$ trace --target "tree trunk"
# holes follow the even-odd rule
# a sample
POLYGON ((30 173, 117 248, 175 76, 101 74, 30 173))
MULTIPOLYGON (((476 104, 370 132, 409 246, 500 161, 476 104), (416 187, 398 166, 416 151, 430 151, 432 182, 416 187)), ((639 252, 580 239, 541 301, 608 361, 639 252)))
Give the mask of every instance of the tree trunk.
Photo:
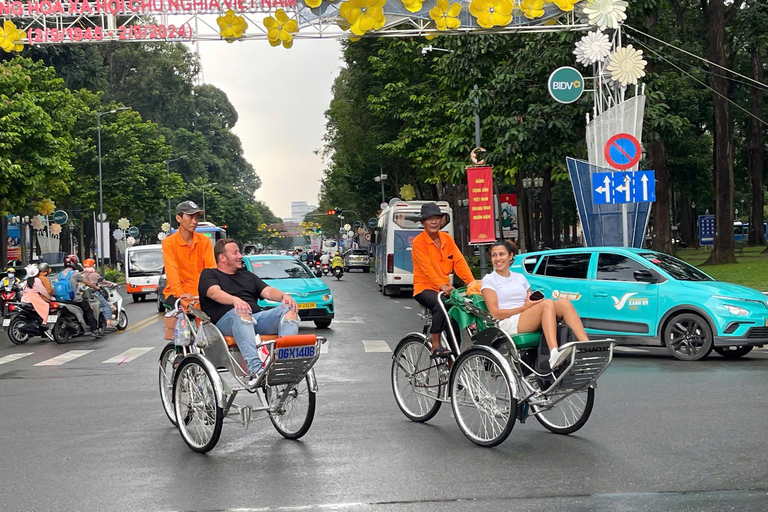
POLYGON ((674 254, 674 248, 671 241, 671 232, 670 217, 671 207, 670 186, 667 165, 667 152, 663 139, 647 143, 649 160, 651 168, 655 170, 656 182, 656 201, 653 205, 653 232, 651 240, 651 249, 668 254, 674 254))
POLYGON ((523 175, 521 170, 518 169, 516 173, 517 212, 518 236, 517 244, 519 252, 523 253, 531 250, 531 245, 525 242, 529 236, 529 224, 526 220, 528 216, 528 207, 526 199, 526 191, 522 186, 523 175))
POLYGON ((550 248, 554 246, 552 232, 552 184, 551 180, 552 172, 552 168, 548 166, 542 169, 543 184, 541 194, 541 238, 542 246, 550 248))
MULTIPOLYGON (((749 245, 764 245, 765 241, 763 225, 764 221, 763 209, 765 200, 763 183, 764 150, 763 127, 759 119, 762 115, 764 102, 764 90, 758 87, 752 87, 751 96, 751 112, 756 116, 750 119, 749 133, 748 168, 750 174, 752 194, 749 234, 749 245)), ((752 69, 753 78, 762 84, 764 75, 761 56, 757 46, 754 46, 751 53, 752 69)))
POLYGON ((680 195, 679 210, 679 235, 682 241, 690 247, 693 246, 694 234, 694 221, 692 217, 693 213, 690 204, 690 197, 687 192, 680 195))
MULTIPOLYGON (((736 263, 733 229, 734 214, 733 207, 734 182, 733 165, 733 131, 731 111, 728 101, 729 95, 728 78, 720 68, 710 65, 713 96, 714 177, 715 213, 715 234, 713 248, 710 256, 704 264, 717 264, 736 263)), ((726 67, 725 48, 725 30, 726 20, 724 0, 710 0, 705 11, 709 28, 709 42, 708 57, 710 61, 722 67, 726 67)))

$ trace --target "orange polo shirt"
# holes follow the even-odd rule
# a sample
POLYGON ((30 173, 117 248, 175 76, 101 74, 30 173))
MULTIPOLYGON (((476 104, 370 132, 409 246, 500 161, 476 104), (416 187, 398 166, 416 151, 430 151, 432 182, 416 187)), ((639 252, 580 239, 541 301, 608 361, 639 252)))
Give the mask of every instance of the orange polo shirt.
POLYGON ((163 239, 162 246, 167 284, 164 292, 166 296, 172 295, 178 298, 183 293, 188 293, 194 296, 198 295, 198 285, 199 277, 203 269, 216 267, 211 242, 205 235, 195 232, 190 244, 186 243, 181 236, 179 231, 163 239))
POLYGON ((440 247, 431 239, 427 232, 424 231, 414 238, 412 246, 414 296, 427 289, 439 292, 442 284, 450 284, 449 275, 454 273, 466 283, 472 282, 474 278, 467 263, 452 237, 443 231, 439 231, 440 247))

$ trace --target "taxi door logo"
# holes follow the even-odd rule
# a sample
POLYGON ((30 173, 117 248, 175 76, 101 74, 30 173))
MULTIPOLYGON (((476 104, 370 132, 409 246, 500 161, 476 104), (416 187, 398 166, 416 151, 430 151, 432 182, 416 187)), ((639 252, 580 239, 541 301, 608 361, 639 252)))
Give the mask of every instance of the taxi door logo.
POLYGON ((625 305, 628 305, 628 309, 637 310, 639 306, 647 306, 649 303, 647 298, 631 298, 637 293, 635 292, 631 293, 624 294, 620 299, 614 296, 612 296, 614 303, 614 307, 618 310, 623 309, 625 305))

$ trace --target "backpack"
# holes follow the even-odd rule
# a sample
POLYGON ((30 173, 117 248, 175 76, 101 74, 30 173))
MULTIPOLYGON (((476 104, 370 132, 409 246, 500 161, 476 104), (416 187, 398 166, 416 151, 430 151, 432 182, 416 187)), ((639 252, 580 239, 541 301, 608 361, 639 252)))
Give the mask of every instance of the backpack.
POLYGON ((53 286, 55 294, 57 300, 67 301, 73 299, 75 295, 70 282, 70 278, 74 270, 70 270, 66 277, 62 277, 63 271, 59 272, 59 279, 53 286))

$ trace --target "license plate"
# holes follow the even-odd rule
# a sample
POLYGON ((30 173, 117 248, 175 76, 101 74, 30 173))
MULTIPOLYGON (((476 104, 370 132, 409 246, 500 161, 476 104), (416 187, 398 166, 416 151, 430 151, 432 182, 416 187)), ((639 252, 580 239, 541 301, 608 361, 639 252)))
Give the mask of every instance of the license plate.
POLYGON ((765 326, 768 326, 768 319, 766 319, 765 322, 765 326))
POLYGON ((57 315, 49 315, 47 319, 47 323, 55 323, 57 320, 57 315))
POLYGON ((309 345, 307 346, 303 346, 283 348, 277 349, 277 359, 281 360, 294 359, 298 359, 314 357, 315 355, 316 345, 309 345))
POLYGON ((145 292, 151 292, 156 290, 156 288, 152 286, 147 286, 149 287, 142 287, 142 291, 145 292))
POLYGON ((306 303, 298 304, 299 309, 307 309, 316 308, 317 306, 317 304, 313 302, 314 303, 306 303))
POLYGON ((5 327, 9 326, 10 322, 10 318, 5 318, 3 321, 3 327, 5 327))

